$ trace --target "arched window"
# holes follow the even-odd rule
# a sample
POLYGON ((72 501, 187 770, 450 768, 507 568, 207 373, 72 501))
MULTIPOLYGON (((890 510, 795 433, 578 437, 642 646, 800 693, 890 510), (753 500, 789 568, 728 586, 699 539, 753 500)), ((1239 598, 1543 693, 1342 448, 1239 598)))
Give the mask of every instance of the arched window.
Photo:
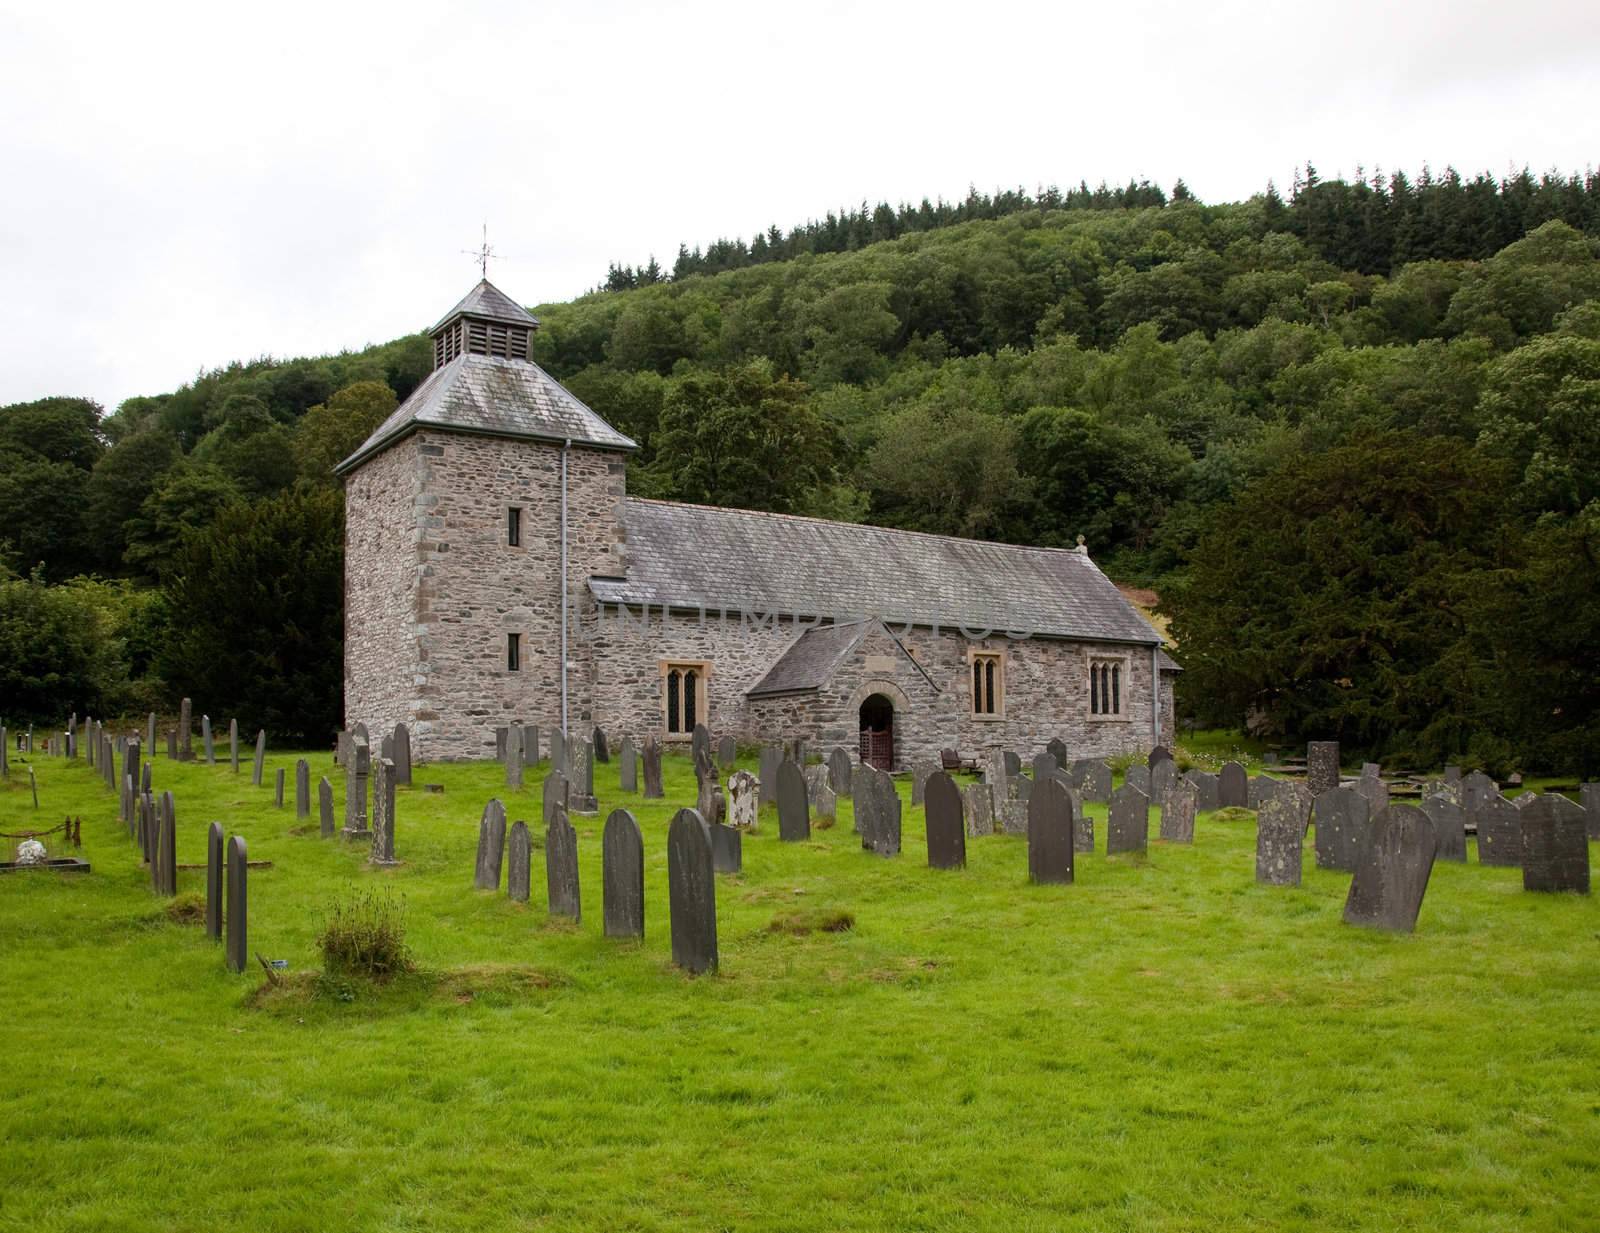
POLYGON ((676 670, 670 670, 667 675, 667 694, 666 698, 667 718, 667 732, 672 733, 682 732, 680 713, 681 687, 681 674, 676 670))
POLYGON ((1111 705, 1109 709, 1111 714, 1121 714, 1120 699, 1120 665, 1111 665, 1111 705))
POLYGON ((1098 717, 1120 717, 1122 713, 1121 678, 1121 661, 1101 660, 1092 660, 1089 665, 1090 691, 1090 715, 1098 717))
POLYGON ((697 705, 697 692, 698 672, 692 668, 685 671, 683 681, 683 713, 688 719, 686 729, 691 731, 697 721, 698 710, 697 705))
POLYGON ((972 656, 972 713, 976 716, 1000 718, 1004 713, 1004 665, 1001 653, 973 651, 972 656))
POLYGON ((707 715, 707 697, 706 684, 709 677, 709 664, 705 660, 697 663, 661 663, 665 732, 670 736, 684 736, 690 734, 698 723, 706 722, 707 715))

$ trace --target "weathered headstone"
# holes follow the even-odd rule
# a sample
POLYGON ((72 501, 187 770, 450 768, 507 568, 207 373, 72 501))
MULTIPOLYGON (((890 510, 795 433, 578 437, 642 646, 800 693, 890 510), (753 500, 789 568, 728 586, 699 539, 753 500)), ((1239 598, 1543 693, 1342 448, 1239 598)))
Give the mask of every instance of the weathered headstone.
POLYGON ((755 776, 746 770, 737 770, 728 779, 729 822, 732 826, 743 832, 756 832, 759 825, 759 787, 755 776))
POLYGON ((1420 806, 1432 825, 1436 841, 1436 859, 1460 862, 1467 861, 1467 851, 1465 827, 1465 811, 1447 796, 1437 795, 1425 799, 1420 806))
POLYGON ((158 811, 159 828, 158 837, 152 862, 153 877, 156 893, 170 898, 177 894, 177 871, 175 825, 175 805, 171 792, 163 792, 158 811))
POLYGON ((1309 828, 1314 805, 1314 799, 1306 786, 1300 782, 1285 780, 1273 780, 1273 791, 1293 812, 1298 819, 1303 830, 1309 828))
POLYGON ((1336 786, 1317 796, 1313 802, 1314 844, 1315 860, 1319 868, 1353 872, 1370 834, 1370 803, 1366 797, 1350 788, 1336 786))
POLYGON ((410 786, 413 782, 411 744, 409 728, 403 721, 395 726, 392 737, 394 772, 394 784, 410 786))
POLYGON ((550 764, 552 771, 559 770, 564 774, 568 773, 570 769, 568 741, 567 734, 564 729, 558 727, 552 730, 550 746, 550 764))
POLYGON ((777 773, 777 803, 780 840, 786 842, 801 842, 809 839, 811 833, 809 799, 804 774, 796 763, 786 760, 779 765, 777 773))
POLYGON ((629 793, 638 791, 638 754, 631 737, 624 737, 619 750, 619 783, 621 791, 629 793))
POLYGON ((591 740, 594 762, 604 764, 609 764, 610 760, 609 744, 606 732, 597 724, 593 729, 591 740))
MULTIPOLYGON (((1175 779, 1168 787, 1161 804, 1160 837, 1163 841, 1177 843, 1192 843, 1194 839, 1195 821, 1198 804, 1198 788, 1189 780, 1175 779)), ((1161 765, 1172 765, 1168 762, 1161 765)))
POLYGON ((486 806, 481 817, 475 865, 474 889, 497 891, 499 886, 504 854, 506 834, 506 814, 503 804, 496 798, 492 798, 486 806))
POLYGON ((569 813, 586 816, 598 815, 598 804, 594 784, 595 748, 589 740, 568 743, 568 755, 573 769, 569 793, 569 813))
POLYGON ((654 737, 647 737, 641 755, 643 767, 644 790, 643 795, 645 799, 659 799, 664 797, 660 747, 654 737))
MULTIPOLYGON (((156 733, 157 717, 154 711, 148 713, 146 733, 143 745, 149 757, 154 758, 156 747, 156 733)), ((28 752, 32 753, 32 730, 30 725, 28 737, 28 752)))
POLYGON ((296 764, 295 793, 295 807, 297 819, 304 819, 310 816, 310 764, 304 759, 299 759, 296 764))
POLYGON ((837 797, 849 797, 852 789, 852 760, 850 754, 841 747, 835 747, 829 754, 827 760, 829 785, 837 797))
POLYGON ((1010 836, 1026 837, 1028 834, 1030 801, 1012 798, 1007 798, 999 802, 997 817, 1001 833, 1010 836))
POLYGON ((260 787, 262 783, 266 745, 266 733, 262 728, 258 733, 256 742, 252 776, 253 786, 260 787))
POLYGON ((514 902, 527 902, 530 896, 531 878, 531 834, 525 822, 518 819, 509 829, 507 844, 507 898, 514 902))
POLYGON ((854 830, 860 835, 863 848, 869 849, 873 847, 873 835, 876 822, 876 797, 872 789, 872 777, 875 772, 867 763, 858 763, 852 769, 850 795, 853 805, 854 830))
POLYGON ((1377 764, 1369 763, 1364 765, 1362 774, 1356 783, 1355 789, 1367 799, 1371 807, 1374 817, 1389 805, 1390 795, 1388 784, 1379 778, 1377 764))
POLYGON ((1466 811, 1467 822, 1475 829, 1479 863, 1484 865, 1514 867, 1520 864, 1522 853, 1522 818, 1519 810, 1497 792, 1489 795, 1478 797, 1476 806, 1469 805, 1466 811))
POLYGON ((1199 770, 1192 770, 1185 773, 1184 778, 1195 785, 1197 792, 1197 807, 1200 812, 1210 812, 1220 808, 1220 799, 1219 780, 1217 775, 1199 770))
POLYGON ((507 729, 503 761, 505 785, 510 790, 520 790, 524 781, 524 758, 522 729, 518 724, 512 724, 507 729))
POLYGON ((1137 785, 1126 783, 1113 793, 1110 805, 1107 833, 1107 854, 1148 850, 1149 798, 1137 785))
POLYGON ((1247 783, 1247 807, 1252 810, 1259 810, 1261 802, 1265 796, 1276 791, 1276 781, 1264 775, 1250 778, 1247 783))
POLYGON ((964 869, 966 862, 966 831, 962 794, 952 778, 942 770, 929 776, 924 791, 926 841, 929 865, 934 869, 964 869))
POLYGON ((1177 763, 1169 757, 1152 763, 1150 767, 1150 776, 1149 797, 1152 804, 1159 806, 1163 802, 1178 778, 1177 763))
POLYGON ((870 787, 874 802, 874 821, 875 827, 873 850, 878 854, 886 857, 899 856, 902 846, 902 802, 896 790, 894 780, 889 772, 874 768, 872 773, 870 787))
POLYGON ((224 867, 224 833, 220 821, 214 821, 209 824, 207 836, 206 920, 205 925, 206 936, 214 941, 221 940, 223 924, 224 867))
POLYGON ((642 834, 636 821, 626 809, 614 809, 608 817, 603 830, 602 845, 603 912, 605 936, 616 938, 642 938, 644 934, 644 863, 642 834))
POLYGON ((1163 745, 1158 744, 1152 748, 1147 758, 1147 764, 1153 771, 1156 766, 1163 762, 1170 762, 1174 761, 1172 751, 1163 745))
POLYGON ((367 804, 369 779, 371 767, 370 750, 366 741, 358 737, 353 741, 350 766, 346 772, 346 798, 344 835, 347 840, 365 840, 369 838, 367 804))
POLYGON ((333 788, 327 777, 321 777, 319 784, 320 835, 324 838, 332 837, 336 830, 333 793, 333 788))
MULTIPOLYGON (((1151 789, 1151 774, 1148 765, 1133 764, 1128 767, 1124 774, 1124 785, 1133 787, 1140 791, 1148 800, 1151 789)), ((1116 797, 1113 793, 1113 804, 1116 797)))
POLYGON ((201 718, 202 740, 205 758, 208 765, 214 765, 215 757, 213 733, 210 719, 208 714, 203 714, 201 718))
POLYGON ((1523 885, 1526 891, 1590 893, 1590 870, 1585 810, 1558 793, 1546 793, 1521 811, 1523 885))
POLYGON ((727 814, 727 802, 721 786, 716 777, 714 763, 708 774, 698 778, 697 784, 696 809, 709 826, 723 825, 727 814))
POLYGON ((276 808, 284 808, 286 779, 285 768, 280 767, 275 769, 274 792, 274 802, 276 808))
POLYGON ((707 726, 703 723, 696 723, 693 728, 691 734, 691 756, 695 763, 699 764, 702 760, 707 761, 713 760, 714 753, 712 736, 707 726))
POLYGON ((776 802, 777 780, 777 771, 783 759, 783 752, 780 746, 768 743, 761 747, 758 760, 759 806, 763 808, 776 802))
POLYGON ((1046 743, 1045 749, 1055 760, 1057 767, 1064 769, 1069 766, 1069 758, 1067 745, 1057 736, 1046 743))
POLYGON ((1585 783, 1580 786, 1579 804, 1585 811, 1587 837, 1591 840, 1600 840, 1600 783, 1585 783))
POLYGON ((1053 753, 1046 750, 1033 756, 1030 766, 1030 771, 1033 782, 1037 782, 1048 776, 1058 773, 1060 766, 1053 753))
POLYGON ((551 771, 544 779, 542 787, 542 821, 546 828, 559 815, 563 815, 568 811, 570 799, 570 786, 564 773, 557 769, 551 771))
POLYGON ((828 783, 828 768, 824 762, 803 767, 803 778, 812 815, 817 818, 826 818, 831 820, 836 817, 837 799, 828 783))
POLYGON ((1301 882, 1303 844, 1305 828, 1292 804, 1274 794, 1261 801, 1257 822, 1256 881, 1263 884, 1283 886, 1299 886, 1301 882))
POLYGON ((395 800, 394 765, 391 758, 379 758, 373 778, 373 822, 369 863, 380 867, 400 864, 395 856, 395 800))
POLYGON ((911 805, 916 808, 924 803, 924 794, 926 782, 931 775, 939 772, 940 766, 939 762, 928 760, 916 760, 911 765, 911 805))
POLYGON ((1104 761, 1095 759, 1083 759, 1073 764, 1070 773, 1070 783, 1078 792, 1084 802, 1109 803, 1113 780, 1111 769, 1104 761))
POLYGON ((1033 794, 1033 781, 1025 775, 1014 775, 1006 781, 1006 800, 1025 801, 1033 794))
POLYGON ((550 915, 565 916, 581 923, 581 908, 576 831, 563 811, 549 823, 546 830, 545 853, 547 880, 548 907, 550 915))
POLYGON ((964 813, 969 835, 975 837, 992 835, 994 828, 993 798, 989 784, 982 782, 967 785, 964 791, 965 799, 964 813))
POLYGON ((1247 808, 1249 800, 1248 780, 1244 767, 1236 761, 1229 761, 1224 763, 1218 776, 1218 808, 1247 808))
POLYGON ((225 962, 228 969, 236 973, 245 971, 248 961, 248 899, 247 888, 248 866, 246 841, 242 836, 234 835, 228 841, 226 878, 227 886, 225 962))
POLYGON ((1339 765, 1340 749, 1338 741, 1309 741, 1307 745, 1307 765, 1306 786, 1315 799, 1325 792, 1338 787, 1340 782, 1339 765))
POLYGON ((1373 818, 1370 836, 1361 850, 1342 915, 1345 923, 1401 932, 1413 931, 1435 859, 1436 839, 1432 824, 1421 810, 1407 805, 1389 805, 1373 818))
POLYGON ((1066 785, 1056 777, 1048 777, 1031 796, 1027 806, 1028 861, 1030 881, 1042 884, 1065 884, 1074 881, 1074 851, 1076 846, 1072 803, 1066 785))
POLYGON ((715 878, 711 843, 706 825, 693 809, 680 809, 670 824, 668 838, 668 871, 673 963, 692 973, 714 971, 718 963, 715 878))
MULTIPOLYGON (((706 822, 707 832, 711 845, 715 873, 736 874, 742 872, 742 832, 718 822, 706 822)), ((720 788, 716 793, 720 803, 720 788)))
POLYGON ((1010 750, 1003 750, 1002 755, 1002 761, 1005 775, 1009 777, 1021 774, 1021 762, 1020 755, 1010 750))
POLYGON ((180 701, 179 736, 180 741, 179 758, 184 761, 193 761, 193 732, 192 703, 190 698, 184 697, 180 701))
POLYGON ((732 734, 721 737, 717 745, 717 760, 720 768, 724 771, 728 770, 734 766, 737 756, 737 744, 732 734))
POLYGON ((239 748, 238 725, 237 719, 231 719, 229 727, 230 751, 230 759, 232 771, 236 775, 239 771, 239 748))

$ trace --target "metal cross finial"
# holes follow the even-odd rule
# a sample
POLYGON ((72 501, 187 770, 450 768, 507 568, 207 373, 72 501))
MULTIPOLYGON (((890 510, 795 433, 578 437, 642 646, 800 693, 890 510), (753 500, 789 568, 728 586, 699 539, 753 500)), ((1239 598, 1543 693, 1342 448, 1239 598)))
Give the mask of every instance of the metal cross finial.
POLYGON ((487 229, 485 221, 483 228, 481 248, 474 250, 461 250, 464 254, 473 256, 479 261, 482 277, 487 280, 487 265, 489 258, 496 255, 494 250, 487 244, 487 229))

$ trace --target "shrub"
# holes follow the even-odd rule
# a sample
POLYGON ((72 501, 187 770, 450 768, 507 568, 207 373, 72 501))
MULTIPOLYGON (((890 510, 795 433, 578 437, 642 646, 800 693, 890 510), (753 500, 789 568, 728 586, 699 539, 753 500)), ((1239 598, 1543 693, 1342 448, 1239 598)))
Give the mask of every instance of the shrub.
POLYGON ((356 893, 333 905, 318 941, 326 971, 380 980, 413 970, 414 964, 405 941, 404 906, 390 894, 370 891, 356 893))

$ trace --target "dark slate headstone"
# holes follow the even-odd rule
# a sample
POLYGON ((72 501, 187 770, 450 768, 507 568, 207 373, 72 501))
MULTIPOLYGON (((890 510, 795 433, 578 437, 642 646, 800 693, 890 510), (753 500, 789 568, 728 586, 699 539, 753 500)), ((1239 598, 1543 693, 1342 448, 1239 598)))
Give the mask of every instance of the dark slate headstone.
POLYGON ((1166 794, 1162 799, 1160 837, 1164 842, 1193 843, 1198 800, 1198 790, 1192 782, 1185 780, 1175 780, 1168 788, 1166 794))
POLYGON ((506 815, 503 804, 495 797, 487 803, 481 818, 475 866, 474 889, 496 891, 499 887, 504 853, 506 830, 506 815))
POLYGON ((285 800, 285 768, 280 767, 275 769, 274 790, 274 803, 277 808, 283 808, 285 800))
POLYGON ((846 798, 850 796, 852 785, 852 760, 850 754, 842 748, 836 746, 828 755, 827 761, 829 784, 836 796, 846 798))
POLYGON ((1315 800, 1303 783, 1285 780, 1275 780, 1273 791, 1293 811, 1304 831, 1309 828, 1315 800))
POLYGON ((1355 790, 1367 798, 1375 816, 1389 805, 1390 799, 1389 785, 1376 775, 1376 764, 1369 763, 1364 766, 1362 776, 1356 781, 1355 790))
POLYGON ((532 836, 525 822, 520 820, 513 823, 509 832, 507 844, 507 893, 510 900, 516 902, 527 902, 530 897, 532 836))
POLYGON ((257 787, 261 786, 264 768, 264 762, 266 747, 266 733, 262 728, 258 733, 256 741, 252 777, 252 784, 257 787))
POLYGON ((1496 792, 1478 799, 1477 807, 1469 806, 1466 811, 1467 821, 1475 828, 1479 863, 1484 865, 1514 867, 1520 864, 1522 853, 1522 814, 1513 804, 1496 792))
POLYGON ((1021 760, 1019 755, 1012 751, 1006 750, 1002 755, 1005 774, 1009 777, 1021 774, 1021 760))
POLYGON ((565 775, 570 767, 569 758, 568 739, 565 730, 558 727, 552 731, 550 746, 550 765, 552 771, 559 770, 565 775))
POLYGON ((409 728, 403 721, 396 725, 392 737, 394 772, 395 785, 412 785, 412 760, 409 728))
POLYGON ((1587 837, 1591 840, 1600 840, 1600 783, 1585 783, 1580 786, 1579 806, 1585 811, 1587 837))
POLYGON ((1432 796, 1422 802, 1421 809, 1432 825, 1436 841, 1436 859, 1460 862, 1467 861, 1467 851, 1465 827, 1465 812, 1458 804, 1444 796, 1432 796))
POLYGON ((915 760, 911 767, 911 805, 916 808, 924 803, 924 792, 926 783, 929 777, 940 770, 940 762, 932 760, 915 760))
POLYGON ((642 938, 644 934, 644 862, 642 834, 636 820, 626 809, 616 809, 607 817, 602 838, 603 872, 603 911, 605 936, 616 938, 642 938))
POLYGON ((207 835, 206 920, 205 927, 206 936, 213 940, 221 940, 223 928, 224 862, 224 833, 220 822, 214 821, 209 824, 207 835))
POLYGON ((1585 810, 1558 793, 1546 793, 1521 811, 1523 884, 1525 891, 1590 893, 1590 872, 1585 810))
POLYGON ((378 760, 373 779, 372 831, 369 863, 379 866, 392 866, 400 863, 395 857, 395 805, 396 797, 392 758, 384 757, 378 760))
POLYGON ((705 823, 712 850, 714 872, 724 874, 736 874, 742 872, 742 832, 733 827, 717 823, 705 823))
POLYGON ((763 808, 776 802, 777 780, 777 771, 783 760, 783 752, 780 746, 766 744, 761 747, 758 760, 759 806, 763 808))
POLYGON ((1147 758, 1147 764, 1153 771, 1156 766, 1163 762, 1173 762, 1173 755, 1169 748, 1162 745, 1156 745, 1150 752, 1147 758))
POLYGON ((988 783, 979 782, 967 785, 964 792, 965 798, 965 817, 969 835, 975 837, 992 835, 994 831, 994 811, 992 791, 988 783))
POLYGON ((166 733, 166 755, 169 760, 179 760, 179 755, 177 733, 175 729, 168 729, 166 733))
POLYGON ((1314 846, 1316 865, 1321 868, 1353 872, 1370 833, 1370 804, 1366 797, 1350 788, 1334 787, 1317 796, 1313 802, 1314 846))
POLYGON ((673 963, 692 973, 714 971, 718 963, 715 878, 712 849, 707 827, 694 810, 682 809, 673 817, 668 836, 668 871, 673 963))
POLYGON ((660 799, 664 797, 660 746, 654 737, 647 737, 641 753, 644 786, 643 795, 645 799, 660 799))
POLYGON ((509 738, 510 725, 501 725, 494 728, 495 744, 495 761, 504 763, 509 738))
POLYGON ((206 761, 208 765, 215 765, 215 753, 213 733, 209 715, 202 715, 201 721, 202 731, 202 742, 206 761))
POLYGON ((691 734, 691 756, 697 766, 703 761, 713 761, 713 739, 708 727, 702 723, 696 723, 691 734))
POLYGON ((156 893, 165 897, 174 897, 177 893, 177 869, 175 823, 175 805, 171 792, 164 792, 160 800, 158 837, 152 865, 156 893))
POLYGON ((1037 783, 1044 778, 1054 774, 1061 768, 1053 754, 1047 750, 1041 752, 1033 757, 1030 768, 1033 781, 1037 783))
MULTIPOLYGON (((1136 788, 1148 799, 1151 791, 1151 775, 1149 767, 1135 764, 1129 766, 1124 774, 1124 785, 1136 788)), ((1116 798, 1113 794, 1113 803, 1116 798)))
POLYGON ((733 735, 725 735, 718 741, 717 750, 717 759, 720 769, 725 771, 729 770, 734 766, 737 756, 737 745, 733 735))
POLYGON ((1152 763, 1150 767, 1150 785, 1148 794, 1153 805, 1159 806, 1163 802, 1178 778, 1177 763, 1169 757, 1152 763))
POLYGON ((193 761, 193 724, 191 699, 186 697, 181 699, 180 706, 179 733, 180 739, 179 758, 184 761, 193 761))
POLYGON ((966 863, 966 830, 962 793, 949 774, 941 771, 930 776, 924 790, 925 826, 929 867, 944 869, 962 869, 966 863))
POLYGON ((547 828, 558 814, 565 816, 569 806, 570 790, 566 776, 559 770, 552 770, 545 778, 542 788, 542 822, 547 828))
POLYGON ((1262 801, 1257 821, 1256 882, 1270 885, 1297 886, 1301 884, 1302 857, 1305 828, 1293 805, 1274 794, 1262 801))
POLYGON ((333 789, 329 779, 321 776, 319 786, 320 834, 323 838, 332 837, 336 831, 334 808, 333 789))
POLYGON ((548 907, 550 915, 565 916, 581 923, 581 906, 576 831, 563 811, 549 823, 546 830, 545 855, 547 878, 548 907))
POLYGON ((310 764, 304 759, 299 759, 296 764, 295 795, 295 808, 297 820, 308 818, 310 813, 310 764))
POLYGON ((877 798, 873 790, 873 777, 875 769, 864 763, 857 763, 852 770, 850 797, 853 803, 854 828, 860 836, 863 848, 873 849, 876 827, 876 812, 877 798))
POLYGON ((1029 878, 1033 883, 1062 884, 1073 882, 1075 837, 1072 803, 1066 785, 1056 777, 1048 777, 1030 797, 1027 808, 1029 878))
POLYGON ((229 970, 238 973, 245 971, 248 960, 248 895, 247 886, 248 866, 246 841, 242 836, 234 835, 228 840, 226 878, 227 886, 225 963, 229 970))
POLYGON ((777 770, 777 803, 780 840, 786 842, 801 842, 809 839, 811 834, 809 800, 804 773, 794 761, 785 760, 777 770))
POLYGON ((893 777, 886 771, 874 768, 871 781, 871 790, 874 802, 874 824, 873 849, 877 854, 887 857, 898 856, 901 851, 902 829, 902 802, 896 790, 893 777))
POLYGON ((1149 812, 1149 797, 1134 784, 1126 784, 1114 792, 1111 799, 1107 832, 1107 855, 1134 851, 1145 852, 1148 846, 1149 812))
POLYGON ((1475 770, 1461 780, 1461 802, 1470 817, 1474 809, 1478 807, 1491 796, 1499 795, 1499 786, 1497 781, 1480 771, 1475 770))
POLYGON ((351 754, 351 763, 346 772, 346 795, 344 835, 348 839, 369 839, 367 815, 368 785, 371 766, 369 745, 365 740, 358 736, 353 739, 351 754))
POLYGON ((1307 768, 1306 785, 1314 797, 1320 797, 1323 793, 1339 786, 1340 781, 1339 764, 1340 750, 1338 741, 1312 741, 1307 743, 1307 768))
POLYGON ((520 790, 524 782, 525 758, 523 744, 523 730, 518 724, 512 724, 507 728, 503 761, 505 786, 509 789, 520 790))
POLYGON ((1009 777, 1007 785, 1007 798, 1026 802, 1030 797, 1034 784, 1032 780, 1025 776, 1019 774, 1009 777))
POLYGON ((1236 761, 1229 761, 1224 763, 1218 776, 1218 808, 1247 808, 1249 800, 1248 780, 1244 767, 1236 761))
POLYGON ((638 791, 638 754, 631 737, 624 737, 619 750, 619 782, 621 791, 629 793, 638 791))
POLYGON ((1344 923, 1401 932, 1413 932, 1435 859, 1436 839, 1432 824, 1420 809, 1406 805, 1391 805, 1374 816, 1368 841, 1362 848, 1347 897, 1343 915, 1344 923))
POLYGON ((1066 769, 1070 762, 1067 745, 1058 737, 1050 740, 1045 747, 1047 752, 1054 758, 1058 768, 1066 769))
POLYGON ((1198 798, 1197 807, 1201 813, 1209 813, 1214 809, 1223 808, 1219 803, 1221 796, 1217 782, 1217 777, 1209 771, 1185 771, 1183 777, 1193 784, 1198 798))
POLYGON ((727 808, 726 797, 713 769, 698 778, 698 784, 696 808, 707 825, 713 827, 724 824, 727 817, 727 808))
POLYGON ((1071 783, 1084 802, 1108 803, 1111 797, 1113 777, 1110 767, 1103 760, 1083 759, 1073 764, 1070 774, 1071 783))
POLYGON ((594 760, 598 763, 608 764, 610 760, 609 746, 606 732, 598 725, 593 728, 592 743, 594 760))

